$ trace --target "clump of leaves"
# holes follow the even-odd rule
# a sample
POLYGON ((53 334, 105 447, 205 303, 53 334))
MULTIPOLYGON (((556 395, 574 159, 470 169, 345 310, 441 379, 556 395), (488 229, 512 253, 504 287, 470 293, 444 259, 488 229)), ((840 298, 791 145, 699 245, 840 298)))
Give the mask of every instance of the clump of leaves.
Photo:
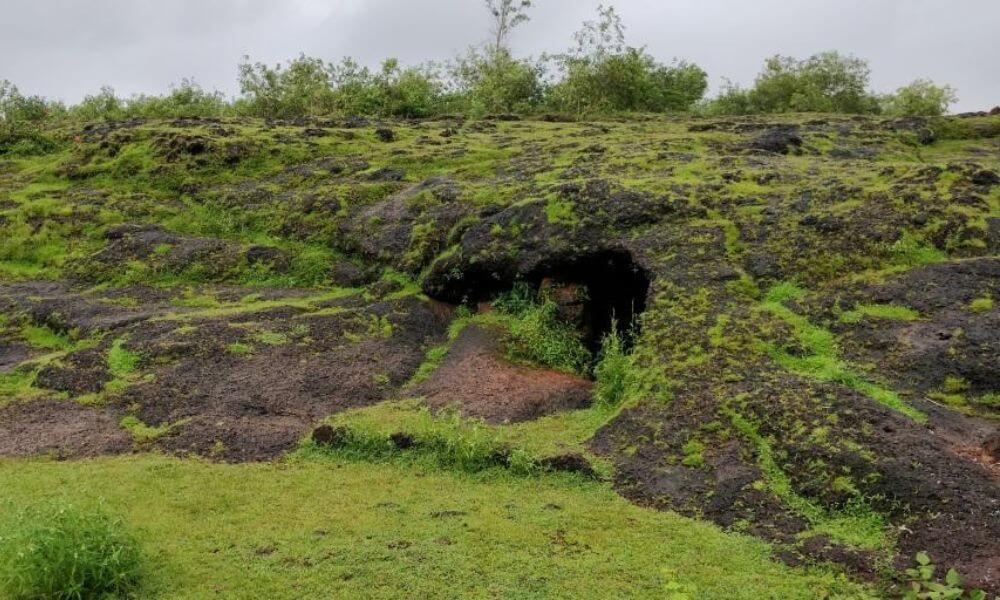
POLYGON ((63 600, 91 598, 125 598, 134 597, 141 583, 143 558, 138 546, 121 521, 98 511, 85 511, 69 506, 47 504, 15 512, 0 524, 0 596, 14 600, 41 598, 63 600))
POLYGON ((921 552, 916 555, 916 566, 905 571, 909 588, 903 597, 907 600, 986 600, 986 594, 980 590, 973 590, 967 593, 962 586, 961 576, 956 570, 950 569, 946 574, 943 582, 935 580, 936 567, 932 563, 930 556, 926 552, 921 552))
POLYGON ((508 353, 513 360, 531 362, 571 373, 584 374, 588 371, 592 357, 582 340, 579 332, 571 325, 559 319, 557 305, 549 299, 541 297, 527 285, 519 284, 509 292, 500 296, 492 305, 497 311, 510 317, 508 327, 510 334, 508 353))

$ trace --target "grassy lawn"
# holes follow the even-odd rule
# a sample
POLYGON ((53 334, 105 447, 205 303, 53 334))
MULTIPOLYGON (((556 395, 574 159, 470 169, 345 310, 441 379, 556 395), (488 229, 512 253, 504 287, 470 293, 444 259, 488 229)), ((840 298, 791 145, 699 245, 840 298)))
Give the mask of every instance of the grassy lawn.
POLYGON ((471 475, 392 463, 377 464, 320 458, 272 464, 226 465, 147 455, 79 462, 59 462, 44 460, 0 460, 0 511, 53 498, 82 508, 97 504, 127 520, 149 556, 149 597, 163 598, 713 598, 726 599, 861 598, 874 596, 829 571, 790 569, 771 560, 768 545, 754 539, 725 533, 710 524, 633 506, 602 485, 564 476, 520 477, 494 472, 471 475))

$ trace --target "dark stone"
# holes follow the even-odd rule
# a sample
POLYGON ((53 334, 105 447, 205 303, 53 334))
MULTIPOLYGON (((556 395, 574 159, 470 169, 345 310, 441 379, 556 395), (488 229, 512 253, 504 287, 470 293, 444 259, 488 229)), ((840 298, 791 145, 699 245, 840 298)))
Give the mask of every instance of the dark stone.
POLYGON ((539 465, 543 468, 555 471, 575 473, 591 478, 599 478, 599 476, 585 457, 579 454, 573 453, 546 458, 539 461, 539 465))
POLYGON ((783 272, 778 261, 774 256, 766 254, 752 254, 746 258, 744 264, 746 271, 756 278, 780 278, 783 272))
POLYGON ((399 169, 381 168, 368 175, 367 180, 372 181, 395 182, 402 181, 405 177, 405 172, 399 169))
POLYGON ((369 125, 369 121, 363 117, 357 116, 351 116, 344 120, 342 127, 349 129, 353 129, 366 127, 369 125))
POLYGON ((317 445, 332 447, 338 447, 344 445, 347 441, 349 432, 345 427, 335 427, 328 425, 321 425, 314 430, 312 434, 312 439, 317 445))
POLYGON ((748 148, 781 154, 788 154, 791 148, 801 148, 803 141, 796 128, 776 128, 764 132, 756 137, 748 143, 748 148))
POLYGON ((396 133, 392 129, 386 128, 379 128, 375 130, 376 136, 383 142, 394 142, 397 138, 396 133))
POLYGON ((351 262, 345 261, 335 263, 331 268, 330 273, 330 277, 333 283, 338 286, 351 288, 364 286, 372 282, 372 277, 365 270, 351 262))
POLYGON ((260 263, 273 263, 279 260, 282 255, 281 251, 277 248, 259 245, 255 245, 250 247, 246 252, 246 259, 248 264, 252 265, 260 263))
POLYGON ((936 141, 936 137, 934 133, 931 129, 925 128, 920 128, 915 133, 918 142, 922 145, 928 145, 932 144, 936 141))
POLYGON ((974 185, 991 187, 1000 183, 1000 175, 993 171, 985 170, 986 169, 975 172, 971 177, 970 180, 974 185))
POLYGON ((984 448, 987 454, 996 462, 1000 462, 1000 433, 994 435, 984 443, 984 448))
POLYGON ((406 450, 416 446, 416 441, 411 434, 403 432, 397 432, 390 435, 390 439, 397 449, 406 450))

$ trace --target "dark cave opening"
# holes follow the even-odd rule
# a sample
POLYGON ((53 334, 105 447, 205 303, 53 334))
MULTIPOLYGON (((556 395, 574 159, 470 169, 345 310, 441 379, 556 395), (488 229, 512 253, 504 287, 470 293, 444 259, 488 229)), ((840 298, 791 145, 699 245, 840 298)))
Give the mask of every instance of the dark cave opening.
POLYGON ((471 298, 466 295, 466 301, 481 302, 491 301, 501 293, 521 284, 525 284, 540 297, 557 304, 559 318, 577 328, 588 348, 596 354, 605 336, 614 326, 627 349, 631 348, 639 328, 639 315, 646 310, 646 297, 649 292, 650 279, 647 271, 635 262, 631 254, 623 250, 613 250, 580 256, 564 261, 550 261, 536 269, 532 273, 505 284, 492 276, 485 278, 493 285, 471 286, 480 293, 471 298))
POLYGON ((629 250, 616 248, 585 252, 577 252, 567 256, 548 257, 526 273, 506 270, 507 265, 495 265, 485 268, 473 264, 463 271, 459 270, 457 280, 433 290, 427 294, 445 302, 477 306, 482 310, 491 310, 491 305, 503 294, 525 284, 530 291, 557 304, 559 318, 577 329, 587 347, 596 354, 613 323, 627 351, 632 348, 640 326, 639 316, 645 311, 651 282, 648 271, 636 261, 629 250))

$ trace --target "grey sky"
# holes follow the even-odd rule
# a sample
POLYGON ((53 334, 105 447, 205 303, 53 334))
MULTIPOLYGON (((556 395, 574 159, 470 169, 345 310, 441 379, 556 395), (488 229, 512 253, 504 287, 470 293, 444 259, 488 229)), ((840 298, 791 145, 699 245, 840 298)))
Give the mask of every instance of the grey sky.
MULTIPOLYGON (((485 38, 489 22, 479 0, 4 0, 0 8, 0 79, 12 79, 23 91, 73 101, 107 83, 123 94, 166 91, 169 83, 191 76, 204 86, 234 94, 236 65, 243 54, 271 63, 304 53, 332 60, 348 54, 372 65, 390 55, 409 63, 445 59, 485 38)), ((616 6, 626 23, 629 44, 644 45, 660 59, 686 58, 708 70, 714 89, 724 76, 744 84, 752 82, 765 57, 777 53, 803 57, 827 49, 836 49, 870 59, 875 89, 888 92, 920 76, 957 87, 961 101, 953 110, 982 110, 1000 104, 1000 0, 604 0, 616 6)), ((582 21, 592 17, 599 0, 536 0, 532 21, 516 31, 512 41, 516 54, 526 55, 565 49, 582 21)))

